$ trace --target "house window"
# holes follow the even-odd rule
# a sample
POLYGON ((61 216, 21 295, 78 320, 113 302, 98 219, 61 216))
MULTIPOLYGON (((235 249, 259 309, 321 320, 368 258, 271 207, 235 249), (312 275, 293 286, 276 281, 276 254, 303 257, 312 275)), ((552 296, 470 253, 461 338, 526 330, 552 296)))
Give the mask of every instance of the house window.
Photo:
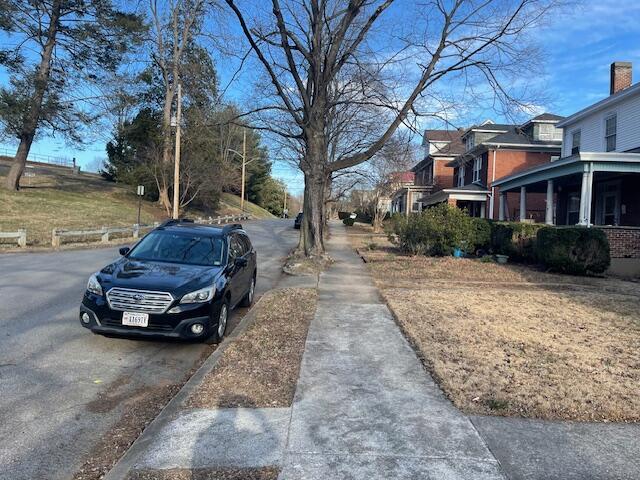
POLYGON ((466 149, 467 151, 472 149, 475 145, 474 144, 474 136, 471 132, 466 138, 466 149))
POLYGON ((459 168, 458 173, 457 186, 459 187, 464 186, 465 182, 465 167, 466 166, 462 165, 459 168))
POLYGON ((572 155, 577 154, 580 152, 581 137, 581 130, 577 130, 573 132, 572 133, 572 144, 571 153, 572 155))
POLYGON ((482 167, 482 157, 477 157, 474 159, 473 172, 473 182, 480 182, 480 175, 482 167))
POLYGON ((616 150, 617 124, 617 115, 612 115, 605 120, 605 133, 606 151, 608 152, 616 150))

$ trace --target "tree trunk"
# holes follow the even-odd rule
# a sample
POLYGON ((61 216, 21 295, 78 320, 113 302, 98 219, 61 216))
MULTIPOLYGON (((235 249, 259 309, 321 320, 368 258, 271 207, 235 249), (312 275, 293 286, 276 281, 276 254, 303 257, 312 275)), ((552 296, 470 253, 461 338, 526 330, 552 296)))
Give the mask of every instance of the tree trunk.
POLYGON ((326 181, 324 173, 318 170, 305 173, 305 184, 303 210, 304 214, 303 218, 301 242, 306 257, 323 255, 325 251, 324 242, 325 220, 324 216, 325 212, 324 204, 325 196, 324 192, 326 181))
POLYGON ((50 21, 47 33, 47 41, 44 45, 41 55, 41 59, 36 72, 34 94, 27 110, 24 114, 22 128, 19 136, 20 142, 13 164, 6 179, 6 188, 12 190, 20 190, 20 180, 24 172, 27 159, 40 119, 43 100, 48 86, 53 52, 55 46, 61 10, 61 1, 53 1, 50 14, 50 21))

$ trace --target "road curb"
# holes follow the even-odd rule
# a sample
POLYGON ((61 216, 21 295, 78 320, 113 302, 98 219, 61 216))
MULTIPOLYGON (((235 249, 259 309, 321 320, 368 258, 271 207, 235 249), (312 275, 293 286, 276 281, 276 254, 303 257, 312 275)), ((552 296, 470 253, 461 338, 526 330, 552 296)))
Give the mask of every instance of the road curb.
POLYGON ((204 362, 160 412, 129 447, 123 455, 101 480, 124 480, 135 465, 140 456, 147 448, 164 426, 174 419, 181 410, 183 405, 193 392, 202 382, 207 374, 213 370, 226 350, 255 320, 257 316, 258 307, 265 296, 279 287, 275 287, 264 294, 259 298, 251 309, 242 319, 238 325, 233 331, 204 362))

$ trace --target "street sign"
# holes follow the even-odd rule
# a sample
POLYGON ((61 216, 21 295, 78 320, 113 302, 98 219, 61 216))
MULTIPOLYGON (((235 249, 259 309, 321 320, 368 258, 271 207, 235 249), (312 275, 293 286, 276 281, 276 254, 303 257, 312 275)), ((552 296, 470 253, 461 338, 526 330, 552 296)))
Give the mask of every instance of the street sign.
POLYGON ((143 196, 144 194, 145 189, 144 185, 138 185, 137 188, 137 195, 139 196, 143 196))

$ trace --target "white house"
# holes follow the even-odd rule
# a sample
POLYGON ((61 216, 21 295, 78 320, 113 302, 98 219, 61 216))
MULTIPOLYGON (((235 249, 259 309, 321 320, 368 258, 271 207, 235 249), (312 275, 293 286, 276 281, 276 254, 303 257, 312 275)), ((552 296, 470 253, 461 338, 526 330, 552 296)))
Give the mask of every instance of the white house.
POLYGON ((558 123, 556 127, 564 129, 561 159, 501 178, 494 184, 500 187, 501 196, 510 191, 519 191, 521 200, 520 208, 526 210, 527 192, 546 192, 545 223, 560 225, 602 226, 609 237, 613 259, 635 260, 621 263, 633 264, 640 270, 640 83, 632 86, 632 65, 626 62, 616 62, 611 65, 610 95, 602 100, 581 110, 558 123))

